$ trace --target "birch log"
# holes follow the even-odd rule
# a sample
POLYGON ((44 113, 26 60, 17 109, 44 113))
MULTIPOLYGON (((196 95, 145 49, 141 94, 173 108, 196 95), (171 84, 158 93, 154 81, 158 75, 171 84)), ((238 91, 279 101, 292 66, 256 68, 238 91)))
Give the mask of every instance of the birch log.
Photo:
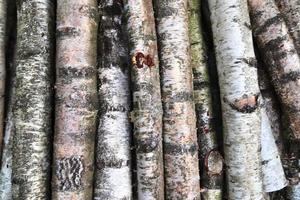
POLYGON ((159 65, 158 60, 156 34, 152 1, 136 0, 138 1, 124 0, 126 11, 126 16, 128 21, 127 26, 129 35, 130 49, 130 53, 132 60, 131 70, 133 99, 133 109, 131 117, 134 125, 134 140, 136 148, 136 155, 138 186, 138 199, 164 199, 163 165, 162 146, 162 109, 160 87, 159 65))
POLYGON ((122 28, 124 23, 122 22, 123 7, 121 3, 113 0, 100 0, 100 8, 99 47, 98 51, 99 65, 98 71, 99 77, 100 114, 96 150, 96 166, 95 173, 94 196, 95 200, 111 199, 120 200, 127 200, 132 199, 131 176, 131 163, 130 148, 131 128, 129 119, 130 103, 130 93, 129 82, 128 55, 127 57, 128 50, 126 45, 125 34, 122 28))
POLYGON ((204 200, 222 200, 223 163, 223 159, 218 150, 218 146, 216 138, 216 132, 213 126, 213 115, 211 94, 210 87, 210 80, 208 72, 208 66, 206 53, 206 49, 202 34, 201 21, 200 0, 188 0, 189 18, 189 30, 191 49, 191 65, 193 70, 194 80, 193 78, 194 88, 194 98, 197 121, 197 130, 199 145, 200 166, 201 182, 201 186, 202 190, 201 195, 204 200))
POLYGON ((15 102, 13 107, 15 131, 13 139, 12 178, 12 187, 13 199, 48 199, 50 191, 50 162, 51 156, 50 152, 51 148, 52 124, 52 77, 53 67, 52 63, 53 55, 53 43, 54 33, 53 29, 54 23, 54 13, 52 1, 48 0, 31 0, 25 1, 19 0, 17 3, 17 36, 16 59, 16 77, 15 102))
POLYGON ((170 0, 166 1, 160 0, 155 0, 156 6, 157 24, 160 52, 160 56, 162 81, 162 97, 164 113, 163 119, 164 145, 165 177, 166 199, 200 199, 200 193, 198 157, 198 148, 196 128, 195 106, 193 100, 193 91, 192 68, 190 65, 190 48, 188 28, 188 13, 186 0, 170 0))
POLYGON ((288 186, 286 191, 288 200, 296 200, 300 199, 300 175, 299 177, 300 171, 300 148, 299 141, 289 141, 289 147, 290 149, 287 162, 288 166, 287 172, 287 176, 289 180, 289 186, 288 186))
MULTIPOLYGON (((3 148, 1 164, 0 177, 0 199, 3 200, 12 200, 12 161, 13 139, 15 131, 14 128, 14 123, 13 106, 15 103, 15 69, 14 58, 13 56, 8 59, 12 62, 9 62, 9 82, 8 82, 10 86, 7 91, 7 102, 6 104, 7 108, 5 120, 5 124, 3 144, 3 148)), ((14 47, 12 46, 8 46, 12 49, 14 49, 14 47)))
POLYGON ((300 139, 300 100, 300 83, 299 79, 300 69, 300 60, 292 39, 289 34, 286 26, 280 13, 273 0, 248 0, 254 36, 266 67, 271 77, 276 92, 279 97, 283 107, 283 111, 286 113, 294 138, 300 139))
POLYGON ((263 199, 263 190, 261 173, 260 142, 261 123, 260 116, 259 100, 260 96, 257 77, 256 61, 253 48, 251 32, 249 28, 250 22, 247 5, 247 1, 229 0, 227 1, 213 0, 209 2, 216 53, 221 94, 224 132, 224 143, 225 161, 227 168, 227 183, 229 199, 241 199, 245 200, 256 199, 263 199))
POLYGON ((7 0, 0 0, 0 19, 1 17, 0 24, 0 157, 1 159, 2 151, 2 147, 4 123, 4 115, 5 107, 4 109, 5 92, 5 88, 6 68, 6 63, 5 59, 6 53, 5 54, 6 40, 6 28, 7 0))
POLYGON ((300 0, 275 0, 281 13, 283 16, 288 27, 290 35, 292 36, 294 43, 299 55, 300 55, 300 9, 300 0))
POLYGON ((275 94, 274 88, 272 87, 269 76, 268 76, 267 72, 263 67, 263 63, 259 63, 258 66, 258 73, 259 85, 262 96, 263 102, 264 107, 271 126, 273 137, 274 135, 275 142, 277 146, 280 157, 283 159, 284 154, 285 152, 284 148, 283 129, 281 120, 281 111, 279 105, 279 103, 275 94))
POLYGON ((56 76, 56 99, 54 149, 54 165, 52 181, 52 199, 74 199, 78 200, 87 199, 92 199, 93 193, 93 176, 94 154, 94 145, 96 130, 96 121, 98 100, 97 95, 97 69, 96 65, 97 61, 97 37, 98 19, 97 0, 91 0, 71 1, 67 0, 57 0, 57 21, 56 76))
POLYGON ((265 193, 266 192, 272 192, 280 190, 286 186, 287 184, 279 153, 275 141, 272 131, 271 125, 266 109, 266 105, 262 105, 261 112, 261 141, 262 149, 261 147, 262 164, 263 184, 265 193))

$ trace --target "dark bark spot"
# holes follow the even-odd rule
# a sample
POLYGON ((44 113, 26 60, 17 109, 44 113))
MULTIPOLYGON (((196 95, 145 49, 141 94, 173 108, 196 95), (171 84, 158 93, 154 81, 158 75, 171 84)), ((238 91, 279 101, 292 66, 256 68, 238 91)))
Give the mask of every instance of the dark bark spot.
POLYGON ((80 189, 82 186, 82 179, 84 172, 84 167, 83 158, 80 156, 71 156, 73 157, 57 159, 56 164, 56 168, 55 172, 58 180, 58 189, 61 191, 70 191, 80 189))
POLYGON ((80 30, 75 27, 68 27, 64 26, 66 27, 58 27, 57 30, 57 37, 72 37, 79 36, 80 34, 80 30))
MULTIPOLYGON (((251 113, 255 111, 257 109, 258 105, 257 101, 258 97, 258 95, 254 95, 250 96, 244 95, 245 96, 240 99, 237 99, 232 103, 233 102, 229 102, 230 107, 233 109, 243 113, 251 113)), ((228 100, 224 98, 223 100, 224 102, 228 102, 228 100)))
POLYGON ((198 144, 196 143, 192 144, 188 144, 182 145, 178 144, 164 143, 164 152, 167 154, 177 155, 186 154, 190 154, 194 155, 198 150, 198 144))
POLYGON ((282 84, 286 84, 293 81, 297 81, 300 77, 300 71, 293 71, 282 75, 279 80, 279 83, 282 84))
MULTIPOLYGON (((135 136, 136 140, 135 142, 136 144, 136 149, 137 153, 148 153, 157 151, 157 150, 160 146, 161 142, 161 138, 160 137, 156 137, 140 138, 137 135, 136 138, 135 136)), ((136 134, 143 135, 151 135, 151 133, 138 133, 136 134)))
POLYGON ((264 24, 260 26, 255 29, 254 34, 255 36, 259 35, 264 32, 267 31, 268 27, 272 26, 274 24, 280 23, 284 20, 282 20, 282 16, 283 15, 279 14, 275 16, 267 20, 266 20, 264 24))

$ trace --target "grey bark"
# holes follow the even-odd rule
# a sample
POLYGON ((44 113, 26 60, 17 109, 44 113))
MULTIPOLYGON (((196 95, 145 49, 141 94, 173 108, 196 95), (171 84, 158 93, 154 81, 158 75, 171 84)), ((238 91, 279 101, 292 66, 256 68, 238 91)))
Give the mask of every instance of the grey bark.
POLYGON ((260 102, 260 94, 258 84, 257 72, 251 32, 249 28, 250 24, 247 3, 246 1, 230 0, 226 1, 212 0, 209 3, 217 61, 222 104, 224 136, 224 148, 227 177, 227 186, 229 199, 241 199, 245 200, 256 199, 264 199, 261 169, 260 144, 261 124, 259 100, 260 102))
POLYGON ((4 127, 4 115, 5 107, 4 109, 5 97, 5 88, 6 70, 6 58, 5 60, 6 55, 5 51, 6 43, 6 23, 7 15, 6 17, 7 11, 7 0, 0 0, 0 49, 0 157, 1 159, 2 151, 2 146, 4 127))
POLYGON ((129 85, 130 81, 130 77, 128 61, 128 53, 127 44, 123 27, 124 23, 123 18, 123 5, 119 2, 111 0, 100 0, 100 17, 98 58, 99 62, 98 74, 99 78, 99 89, 100 111, 96 150, 95 182, 94 187, 94 200, 101 200, 105 199, 126 200, 132 199, 131 176, 131 158, 130 154, 131 136, 131 129, 129 117, 129 113, 131 108, 130 89, 129 85))
POLYGON ((19 0, 17 3, 17 28, 16 67, 16 79, 15 100, 13 110, 15 130, 13 141, 12 172, 12 189, 13 199, 49 199, 50 185, 50 169, 52 125, 52 92, 53 88, 52 83, 52 77, 53 67, 52 63, 53 57, 53 31, 54 21, 53 19, 54 13, 52 1, 48 0, 31 0, 25 1, 19 0))
POLYGON ((284 18, 286 23, 289 30, 289 32, 292 37, 296 48, 299 55, 300 55, 300 9, 300 0, 275 0, 275 1, 277 4, 280 11, 284 18))
POLYGON ((199 148, 201 183, 201 195, 204 200, 222 200, 223 164, 223 159, 218 149, 218 147, 216 135, 217 133, 213 125, 213 119, 214 119, 212 106, 212 99, 210 87, 210 80, 208 72, 207 53, 207 49, 204 42, 202 33, 200 4, 201 0, 188 0, 189 20, 189 32, 191 47, 191 65, 193 69, 194 97, 195 107, 197 119, 197 129, 199 148))
POLYGON ((278 9, 273 0, 248 0, 252 25, 254 36, 266 68, 271 78, 272 83, 279 98, 282 105, 283 110, 287 116, 288 122, 291 129, 293 137, 296 139, 300 139, 300 101, 297 100, 300 99, 300 84, 299 80, 300 66, 300 59, 286 25, 278 9))
POLYGON ((166 199, 200 199, 200 195, 198 149, 196 126, 195 106, 193 100, 193 88, 192 69, 190 61, 190 48, 188 26, 188 19, 187 0, 155 0, 155 11, 157 19, 157 25, 160 53, 162 93, 162 97, 164 113, 163 117, 164 149, 165 179, 166 199))

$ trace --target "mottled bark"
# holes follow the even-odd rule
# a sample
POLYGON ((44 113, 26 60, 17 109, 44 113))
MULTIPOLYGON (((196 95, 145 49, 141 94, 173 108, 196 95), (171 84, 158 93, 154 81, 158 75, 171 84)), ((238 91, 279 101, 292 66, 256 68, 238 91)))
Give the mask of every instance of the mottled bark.
POLYGON ((98 19, 97 0, 91 0, 71 1, 67 0, 57 0, 57 20, 56 75, 56 91, 54 151, 52 186, 52 199, 92 199, 93 191, 94 145, 96 130, 96 120, 98 103, 97 92, 97 69, 96 65, 97 55, 97 37, 98 19))
POLYGON ((277 4, 280 11, 284 18, 286 23, 289 30, 289 32, 292 37, 296 48, 299 55, 300 55, 300 9, 300 0, 275 0, 275 1, 277 4))
POLYGON ((192 68, 190 65, 190 48, 188 28, 188 19, 187 0, 170 0, 166 1, 160 0, 155 0, 155 9, 157 20, 157 27, 159 40, 162 84, 162 97, 164 113, 163 117, 164 149, 165 179, 166 199, 200 199, 199 169, 198 150, 196 127, 196 123, 195 108, 193 100, 193 89, 192 68))
POLYGON ((19 0, 17 3, 17 36, 16 59, 16 79, 15 100, 13 110, 15 131, 13 139, 12 174, 12 187, 13 199, 49 199, 50 185, 50 170, 52 123, 51 117, 52 113, 52 77, 53 67, 52 63, 53 55, 53 42, 54 34, 53 30, 54 22, 54 14, 53 5, 50 0, 31 0, 25 1, 19 0))
POLYGON ((218 146, 216 138, 216 132, 213 126, 213 115, 211 94, 210 87, 210 80, 208 72, 208 66, 206 52, 207 50, 203 38, 201 25, 200 0, 188 0, 189 20, 189 30, 191 49, 191 65, 193 70, 194 80, 193 78, 194 88, 194 98, 197 121, 197 130, 199 145, 199 150, 200 166, 202 197, 206 200, 222 200, 223 163, 223 159, 218 150, 218 146))
POLYGON ((256 61, 253 48, 250 26, 250 20, 248 14, 247 2, 235 0, 222 1, 218 0, 209 1, 216 54, 221 94, 223 118, 224 138, 224 149, 227 174, 227 186, 229 199, 241 199, 245 200, 256 199, 264 199, 261 173, 260 138, 261 129, 260 108, 259 104, 260 96, 257 77, 256 61))
POLYGON ((99 65, 98 71, 99 75, 99 86, 100 112, 96 151, 95 181, 94 188, 94 200, 101 200, 105 199, 126 200, 132 199, 131 176, 131 164, 130 147, 131 129, 129 117, 130 105, 130 97, 128 59, 128 50, 126 45, 125 34, 123 30, 123 20, 122 22, 123 7, 121 3, 113 0, 100 0, 100 7, 99 47, 98 51, 99 65))
POLYGON ((300 139, 300 84, 299 80, 300 68, 300 60, 291 37, 280 13, 273 0, 248 0, 254 36, 266 67, 270 75, 277 94, 282 104, 284 113, 286 113, 294 138, 300 139))
POLYGON ((126 16, 128 21, 127 26, 129 35, 131 63, 131 69, 133 100, 133 109, 131 116, 134 126, 134 141, 136 148, 136 155, 138 186, 138 199, 164 199, 163 165, 162 148, 162 109, 160 87, 159 65, 158 60, 156 35, 153 8, 151 1, 137 0, 138 1, 124 0, 126 11, 126 16))
POLYGON ((286 158, 287 171, 286 169, 287 175, 287 177, 289 181, 289 186, 287 187, 286 194, 287 194, 286 197, 288 200, 296 200, 300 199, 300 175, 299 177, 300 171, 300 146, 298 141, 289 141, 289 152, 287 160, 286 158))
POLYGON ((5 57, 6 55, 5 51, 6 35, 6 22, 7 0, 0 0, 0 48, 0 157, 1 159, 2 151, 3 132, 4 122, 4 112, 5 88, 6 67, 5 57))

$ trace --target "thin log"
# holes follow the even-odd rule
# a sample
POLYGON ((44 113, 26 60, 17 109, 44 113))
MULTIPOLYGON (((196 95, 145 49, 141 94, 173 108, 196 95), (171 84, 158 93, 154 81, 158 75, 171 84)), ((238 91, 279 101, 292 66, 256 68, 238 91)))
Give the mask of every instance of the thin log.
POLYGON ((92 199, 93 193, 94 146, 96 131, 96 122, 98 105, 97 90, 97 41, 98 17, 97 0, 91 0, 72 1, 66 0, 57 0, 57 7, 56 68, 55 129, 54 144, 54 154, 52 180, 52 199, 74 199, 79 200, 88 199, 92 199))
POLYGON ((99 124, 97 133, 95 177, 94 192, 94 200, 112 199, 117 200, 132 199, 131 172, 131 157, 130 153, 131 137, 131 127, 129 117, 129 113, 131 108, 130 79, 127 44, 125 34, 123 27, 124 23, 123 19, 123 4, 117 1, 107 0, 101 0, 99 5, 100 7, 100 23, 98 41, 99 48, 98 53, 99 66, 98 70, 99 82, 99 89, 98 91, 100 103, 99 124))
POLYGON ((155 0, 155 10, 157 21, 157 26, 160 51, 160 57, 162 82, 162 97, 164 113, 163 117, 164 149, 165 179, 166 199, 200 199, 200 189, 198 151, 196 124, 195 108, 193 100, 193 86, 192 71, 190 55, 190 48, 188 26, 188 19, 187 0, 155 0))
POLYGON ((230 0, 226 1, 214 0, 209 1, 216 54, 222 104, 224 137, 224 147, 227 181, 227 187, 229 199, 248 199, 264 199, 262 180, 260 148, 261 148, 260 139, 261 129, 260 108, 259 103, 260 95, 253 44, 247 5, 247 1, 230 0))

